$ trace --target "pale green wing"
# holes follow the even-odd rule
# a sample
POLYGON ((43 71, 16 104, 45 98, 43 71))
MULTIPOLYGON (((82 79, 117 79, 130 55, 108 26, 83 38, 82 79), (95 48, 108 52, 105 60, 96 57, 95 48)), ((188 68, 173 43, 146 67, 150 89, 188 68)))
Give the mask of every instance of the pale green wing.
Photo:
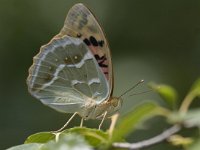
POLYGON ((64 26, 60 32, 57 36, 57 37, 61 37, 67 35, 74 37, 76 37, 82 39, 89 48, 95 57, 97 61, 99 66, 104 74, 108 82, 109 86, 109 93, 108 100, 112 93, 113 87, 113 74, 111 58, 110 50, 108 44, 108 43, 102 30, 99 24, 89 9, 82 4, 78 3, 73 6, 69 11, 65 20, 64 26))
POLYGON ((52 39, 50 43, 46 45, 42 46, 40 52, 35 56, 33 60, 33 64, 29 70, 29 76, 27 80, 28 87, 31 94, 38 99, 43 103, 59 111, 68 113, 77 112, 83 107, 87 104, 93 101, 98 104, 105 100, 109 94, 109 85, 96 60, 91 52, 81 39, 71 37, 67 36, 63 36, 62 38, 56 38, 52 39))

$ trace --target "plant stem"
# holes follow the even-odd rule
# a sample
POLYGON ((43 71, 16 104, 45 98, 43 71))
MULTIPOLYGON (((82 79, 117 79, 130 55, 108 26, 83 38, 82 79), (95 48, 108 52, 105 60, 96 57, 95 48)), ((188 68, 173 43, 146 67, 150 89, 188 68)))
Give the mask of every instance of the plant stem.
POLYGON ((186 113, 189 107, 196 95, 196 93, 194 92, 190 92, 184 99, 179 110, 179 112, 184 113, 186 113))
POLYGON ((182 128, 178 125, 175 125, 171 127, 160 134, 154 137, 140 142, 132 143, 113 143, 113 147, 120 148, 125 148, 133 150, 138 149, 144 148, 150 146, 161 142, 167 139, 172 135, 180 131, 181 129, 182 128))

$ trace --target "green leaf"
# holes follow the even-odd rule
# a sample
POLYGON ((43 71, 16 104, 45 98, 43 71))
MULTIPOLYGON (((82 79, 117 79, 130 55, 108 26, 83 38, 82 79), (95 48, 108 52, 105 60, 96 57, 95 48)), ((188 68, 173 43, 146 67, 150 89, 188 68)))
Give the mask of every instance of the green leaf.
POLYGON ((134 110, 129 113, 119 121, 119 123, 114 130, 113 135, 111 140, 111 144, 113 142, 119 141, 136 128, 138 124, 143 122, 145 120, 155 115, 156 109, 158 106, 154 103, 145 103, 140 105, 135 108, 134 109, 134 110))
POLYGON ((50 132, 39 132, 41 133, 37 133, 29 136, 25 141, 25 143, 45 143, 51 140, 55 139, 55 134, 54 134, 50 132))
POLYGON ((177 103, 177 99, 178 95, 176 90, 172 87, 168 85, 160 84, 159 85, 154 83, 149 83, 149 86, 159 94, 165 101, 170 107, 170 108, 174 109, 175 108, 177 103))
POLYGON ((200 96, 200 78, 196 80, 192 86, 191 92, 194 92, 196 96, 200 96))
POLYGON ((185 147, 191 144, 192 142, 193 144, 193 139, 190 137, 182 137, 184 136, 177 134, 175 134, 171 136, 166 140, 169 142, 173 145, 176 146, 180 146, 185 147))
POLYGON ((190 91, 186 96, 183 101, 180 107, 180 111, 183 113, 186 113, 188 110, 191 104, 195 99, 196 97, 200 96, 200 79, 198 79, 193 85, 190 91))
POLYGON ((7 149, 8 150, 40 150, 40 148, 44 145, 42 144, 32 143, 30 144, 25 144, 12 147, 7 149))
POLYGON ((186 113, 176 112, 174 112, 169 115, 168 116, 168 121, 173 124, 178 123, 180 123, 190 127, 200 127, 200 109, 192 109, 194 110, 190 110, 186 113))
POLYGON ((198 139, 189 146, 188 145, 187 150, 200 150, 200 138, 198 139))
POLYGON ((87 142, 91 145, 95 147, 99 146, 99 145, 108 143, 108 137, 109 137, 108 133, 102 131, 97 129, 85 128, 76 127, 74 128, 68 129, 63 131, 60 136, 72 133, 75 133, 83 136, 87 142))
MULTIPOLYGON (((53 138, 55 138, 55 136, 51 139, 53 140, 46 140, 46 143, 41 144, 35 143, 25 144, 13 147, 7 150, 63 150, 64 149, 69 150, 67 149, 72 150, 82 149, 85 150, 92 150, 91 146, 89 145, 88 144, 86 140, 85 140, 83 136, 75 134, 76 133, 71 133, 67 132, 69 133, 54 133, 60 136, 59 137, 57 141, 53 138)), ((41 140, 37 140, 39 136, 39 139, 45 139, 49 133, 39 133, 32 135, 30 142, 31 141, 37 141, 41 142, 41 140)), ((42 140, 43 141, 45 140, 42 140)))
POLYGON ((102 131, 97 129, 85 128, 75 127, 73 128, 67 129, 61 132, 61 133, 43 132, 34 134, 30 136, 26 139, 25 143, 45 143, 56 138, 56 134, 60 134, 59 137, 59 139, 66 135, 74 133, 78 134, 84 137, 87 142, 91 145, 95 147, 99 146, 99 145, 108 143, 108 137, 109 137, 108 133, 102 131))
POLYGON ((200 91, 200 78, 198 79, 194 82, 194 83, 192 87, 192 89, 199 89, 200 91))
POLYGON ((80 135, 69 133, 70 134, 66 134, 61 137, 60 137, 58 141, 53 140, 48 142, 47 144, 43 145, 41 149, 39 150, 80 150, 78 149, 83 150, 92 150, 91 145, 90 147, 81 135, 80 135))

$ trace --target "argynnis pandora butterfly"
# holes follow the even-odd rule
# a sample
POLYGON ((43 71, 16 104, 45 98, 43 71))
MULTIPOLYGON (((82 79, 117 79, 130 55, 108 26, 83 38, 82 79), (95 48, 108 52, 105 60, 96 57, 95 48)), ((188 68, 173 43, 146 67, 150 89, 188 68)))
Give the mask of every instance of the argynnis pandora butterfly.
POLYGON ((79 114, 84 119, 102 119, 110 117, 120 109, 122 104, 122 98, 112 97, 113 85, 113 74, 111 56, 107 41, 103 32, 100 26, 92 14, 84 5, 79 3, 73 6, 69 11, 65 21, 64 25, 59 34, 54 37, 49 43, 41 47, 40 51, 33 59, 33 65, 30 67, 27 82, 30 93, 44 104, 60 112, 69 113, 79 114))

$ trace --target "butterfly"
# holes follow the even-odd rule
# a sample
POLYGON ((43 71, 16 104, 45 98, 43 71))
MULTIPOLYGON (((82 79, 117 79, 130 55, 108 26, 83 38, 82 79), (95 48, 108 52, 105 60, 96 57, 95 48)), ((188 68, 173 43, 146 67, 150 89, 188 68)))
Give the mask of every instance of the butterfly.
POLYGON ((27 81, 28 88, 31 95, 40 100, 44 104, 60 112, 67 113, 73 113, 73 115, 66 124, 65 127, 73 117, 77 114, 82 117, 82 120, 93 119, 102 119, 100 126, 105 118, 109 118, 121 108, 123 100, 119 97, 112 97, 113 89, 113 73, 111 57, 111 53, 105 35, 96 19, 89 9, 81 3, 77 3, 71 8, 68 13, 62 29, 49 43, 41 47, 39 52, 33 59, 33 63, 29 70, 29 74, 27 81))

